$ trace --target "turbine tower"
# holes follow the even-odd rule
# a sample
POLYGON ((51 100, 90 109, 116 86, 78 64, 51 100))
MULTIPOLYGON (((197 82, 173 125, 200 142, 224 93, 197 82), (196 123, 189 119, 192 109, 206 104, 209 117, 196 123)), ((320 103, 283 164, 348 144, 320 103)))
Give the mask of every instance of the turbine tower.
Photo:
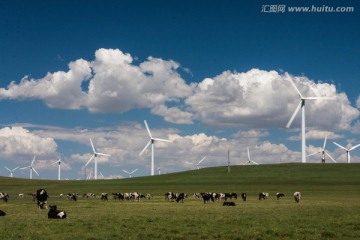
POLYGON ((13 169, 12 170, 8 168, 5 166, 5 170, 6 169, 10 172, 10 176, 12 179, 14 171, 18 169, 19 167, 19 166, 13 169))
POLYGON ((61 180, 61 164, 63 161, 62 162, 60 157, 59 160, 53 163, 54 164, 58 163, 58 180, 61 180))
POLYGON ((131 173, 132 174, 138 170, 139 169, 132 170, 134 171, 129 172, 123 169, 121 170, 124 171, 126 173, 128 173, 130 178, 132 177, 131 173))
POLYGON ((92 159, 96 159, 94 161, 95 166, 94 173, 94 179, 97 180, 97 157, 100 156, 105 156, 109 157, 112 155, 96 152, 96 151, 91 138, 90 137, 90 142, 92 147, 93 153, 93 154, 86 164, 85 164, 84 168, 85 167, 90 163, 92 159))
POLYGON ((186 162, 186 163, 194 165, 196 168, 197 166, 198 171, 199 169, 199 165, 205 160, 206 156, 204 157, 197 163, 186 162))
POLYGON ((256 162, 251 160, 250 156, 249 147, 247 147, 248 161, 247 161, 242 165, 252 165, 250 164, 260 165, 256 162))
POLYGON ((39 175, 36 170, 33 166, 33 164, 35 160, 35 155, 31 163, 31 165, 26 167, 20 168, 21 169, 28 169, 26 168, 30 169, 30 179, 32 179, 32 174, 33 170, 39 177, 39 175))
POLYGON ((327 138, 328 135, 326 134, 323 145, 322 150, 308 155, 308 157, 316 154, 321 153, 322 155, 322 163, 325 163, 325 155, 326 155, 335 163, 337 162, 334 159, 325 149, 327 138))
POLYGON ((360 144, 357 145, 350 148, 349 149, 344 147, 345 146, 342 146, 339 144, 335 142, 333 142, 334 144, 341 148, 345 150, 347 154, 347 163, 348 163, 352 162, 349 160, 351 160, 350 151, 354 150, 355 149, 360 146, 360 144))
POLYGON ((301 150, 302 154, 302 163, 306 163, 306 152, 305 127, 305 104, 306 100, 328 99, 332 99, 333 98, 325 97, 304 97, 296 86, 292 79, 291 78, 287 73, 286 75, 288 79, 291 83, 294 88, 300 97, 300 101, 292 116, 285 127, 289 128, 298 112, 300 109, 300 107, 302 111, 301 130, 301 136, 302 142, 301 146, 302 146, 301 150))
POLYGON ((144 120, 145 125, 148 133, 150 137, 150 139, 146 146, 144 148, 139 154, 140 157, 150 145, 151 143, 151 151, 152 149, 151 158, 151 176, 155 175, 154 174, 154 142, 156 141, 171 142, 171 141, 164 139, 157 138, 153 138, 149 128, 147 124, 146 120, 144 120))

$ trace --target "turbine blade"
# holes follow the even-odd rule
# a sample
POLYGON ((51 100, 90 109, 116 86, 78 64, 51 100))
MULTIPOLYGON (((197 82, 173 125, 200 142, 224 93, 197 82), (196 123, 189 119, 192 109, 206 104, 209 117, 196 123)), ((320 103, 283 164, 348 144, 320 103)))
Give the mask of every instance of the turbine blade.
POLYGON ((86 167, 91 161, 95 156, 96 155, 92 155, 92 156, 84 166, 86 167))
POLYGON ((96 153, 97 155, 104 156, 111 157, 111 155, 102 153, 96 153))
POLYGON ((131 174, 127 171, 122 169, 122 171, 128 174, 131 174))
POLYGON ((205 160, 206 156, 202 158, 198 163, 198 165, 205 160))
POLYGON ((152 137, 152 136, 149 128, 146 120, 144 120, 145 125, 147 130, 150 137, 151 139, 152 137))
POLYGON ((339 144, 335 142, 333 142, 334 144, 343 149, 347 151, 349 150, 339 144))
POLYGON ((11 170, 5 166, 5 170, 6 169, 11 172, 13 170, 11 170))
POLYGON ((308 155, 307 156, 309 157, 319 153, 321 152, 316 152, 308 155))
POLYGON ((249 148, 247 147, 248 160, 251 161, 250 156, 249 148))
POLYGON ((289 80, 294 88, 297 92, 301 98, 301 99, 305 99, 304 98, 299 90, 296 86, 295 84, 289 75, 290 74, 286 74, 287 79, 289 80))
POLYGON ((136 169, 134 170, 129 174, 132 174, 138 170, 139 169, 136 169))
POLYGON ((139 156, 141 156, 149 146, 151 143, 151 139, 144 148, 139 154, 139 156))
POLYGON ((156 138, 151 138, 156 141, 169 142, 173 142, 171 141, 166 139, 156 138))
POLYGON ((348 150, 351 151, 355 149, 360 146, 360 144, 359 144, 355 146, 353 146, 353 147, 348 150))
POLYGON ((187 161, 184 162, 190 164, 194 165, 195 164, 187 161))
POLYGON ((21 170, 26 169, 31 167, 32 166, 28 166, 20 168, 21 170))
POLYGON ((39 175, 36 170, 35 168, 32 168, 33 171, 39 176, 39 175))
POLYGON ((326 134, 323 146, 323 150, 325 150, 326 143, 328 134, 326 134))
POLYGON ((35 160, 35 156, 34 156, 30 166, 32 166, 35 160))
POLYGON ((301 107, 302 103, 302 101, 300 101, 297 107, 292 116, 288 122, 286 126, 286 128, 289 128, 293 121, 295 117, 299 111, 301 107))
POLYGON ((332 156, 328 153, 327 152, 326 150, 325 153, 333 162, 337 163, 332 156))
POLYGON ((12 170, 13 171, 17 170, 19 167, 18 165, 17 167, 12 170))
POLYGON ((253 163, 257 165, 260 165, 256 162, 254 161, 250 161, 253 163))
POLYGON ((307 97, 302 99, 309 100, 318 100, 322 99, 327 100, 335 100, 335 98, 333 97, 307 97))
POLYGON ((93 143, 91 138, 90 137, 90 141, 92 148, 93 152, 96 153, 93 143))

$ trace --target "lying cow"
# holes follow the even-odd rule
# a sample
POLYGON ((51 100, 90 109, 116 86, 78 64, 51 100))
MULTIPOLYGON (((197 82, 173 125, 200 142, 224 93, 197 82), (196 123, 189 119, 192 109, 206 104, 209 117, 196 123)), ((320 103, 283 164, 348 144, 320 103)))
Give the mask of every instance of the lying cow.
POLYGON ((295 192, 294 195, 294 199, 296 203, 299 203, 301 197, 301 193, 299 192, 295 192))
POLYGON ((5 216, 6 214, 4 211, 0 210, 0 216, 5 216))
POLYGON ((266 193, 263 192, 259 194, 259 200, 264 200, 268 198, 270 196, 268 195, 270 194, 266 193))
POLYGON ((285 194, 281 193, 276 193, 277 200, 278 200, 285 197, 285 194))
POLYGON ((235 203, 233 202, 229 202, 225 201, 223 204, 223 206, 235 206, 235 203))
POLYGON ((63 210, 57 210, 57 206, 55 205, 51 205, 49 206, 50 208, 48 214, 48 218, 55 219, 65 219, 67 216, 66 212, 63 210))
POLYGON ((0 200, 4 200, 2 201, 7 202, 9 198, 9 195, 7 193, 1 192, 0 193, 0 200))
POLYGON ((36 195, 37 204, 39 209, 43 209, 46 208, 47 210, 47 200, 49 196, 48 195, 45 189, 38 189, 36 195))

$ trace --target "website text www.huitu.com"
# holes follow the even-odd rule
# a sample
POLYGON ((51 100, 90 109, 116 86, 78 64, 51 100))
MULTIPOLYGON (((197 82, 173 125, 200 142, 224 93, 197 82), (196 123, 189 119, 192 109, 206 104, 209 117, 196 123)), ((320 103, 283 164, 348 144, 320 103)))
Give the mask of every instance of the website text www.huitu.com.
POLYGON ((262 5, 261 10, 262 13, 287 13, 285 12, 292 13, 353 13, 355 10, 355 8, 351 6, 329 6, 325 5, 319 6, 311 5, 313 6, 297 6, 277 5, 262 5))

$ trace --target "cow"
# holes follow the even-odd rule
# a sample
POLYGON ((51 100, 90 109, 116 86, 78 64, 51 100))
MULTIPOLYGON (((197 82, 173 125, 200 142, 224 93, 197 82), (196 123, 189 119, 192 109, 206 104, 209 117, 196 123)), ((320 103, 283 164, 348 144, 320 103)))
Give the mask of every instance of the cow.
POLYGON ((243 201, 246 201, 247 196, 245 192, 244 191, 241 195, 243 201))
POLYGON ((146 195, 146 199, 149 200, 153 197, 153 195, 149 193, 146 195))
POLYGON ((264 200, 268 198, 270 196, 268 195, 270 194, 266 193, 263 192, 259 194, 259 200, 264 200))
POLYGON ((23 199, 24 198, 24 194, 23 193, 19 193, 18 196, 19 199, 23 199))
POLYGON ((209 200, 213 200, 211 201, 214 202, 214 198, 212 194, 208 193, 206 193, 202 195, 202 197, 204 204, 209 202, 209 200))
POLYGON ((67 195, 67 199, 71 201, 77 201, 77 195, 79 194, 75 193, 68 193, 67 195))
POLYGON ((277 200, 278 200, 285 197, 285 194, 281 193, 276 193, 277 200))
POLYGON ((36 197, 37 203, 39 209, 43 209, 46 208, 47 210, 47 200, 49 196, 46 191, 45 189, 38 189, 36 193, 36 197))
POLYGON ((225 202, 228 198, 232 199, 235 198, 233 199, 237 199, 237 194, 235 193, 225 193, 225 202))
POLYGON ((176 197, 176 193, 172 192, 169 192, 165 193, 165 200, 175 200, 177 196, 176 197))
POLYGON ((131 199, 135 200, 136 201, 140 201, 140 199, 141 193, 137 192, 133 192, 132 194, 131 192, 131 199))
POLYGON ((0 200, 3 200, 3 202, 7 202, 9 198, 9 195, 7 193, 1 192, 0 193, 0 200))
POLYGON ((108 201, 108 194, 106 193, 101 193, 101 200, 106 201, 108 201))
POLYGON ((6 214, 4 211, 0 210, 0 216, 5 216, 6 214))
POLYGON ((35 201, 36 199, 36 193, 29 193, 28 195, 32 197, 32 201, 35 201))
POLYGON ((301 197, 301 193, 299 192, 295 192, 294 195, 294 199, 296 203, 299 203, 301 197))
POLYGON ((184 198, 188 197, 187 196, 187 194, 183 193, 182 193, 178 194, 178 196, 176 198, 176 202, 178 203, 181 202, 179 201, 184 202, 184 198))
POLYGON ((224 201, 223 206, 234 206, 237 205, 233 202, 230 202, 224 201))
POLYGON ((94 198, 97 196, 95 194, 91 193, 85 193, 84 195, 83 193, 83 198, 86 198, 84 197, 89 198, 94 198))
POLYGON ((57 210, 57 206, 55 205, 51 205, 49 206, 50 208, 48 214, 48 218, 51 219, 65 219, 67 216, 66 212, 63 210, 57 210))
POLYGON ((124 194, 122 193, 112 193, 114 200, 124 200, 124 194))

